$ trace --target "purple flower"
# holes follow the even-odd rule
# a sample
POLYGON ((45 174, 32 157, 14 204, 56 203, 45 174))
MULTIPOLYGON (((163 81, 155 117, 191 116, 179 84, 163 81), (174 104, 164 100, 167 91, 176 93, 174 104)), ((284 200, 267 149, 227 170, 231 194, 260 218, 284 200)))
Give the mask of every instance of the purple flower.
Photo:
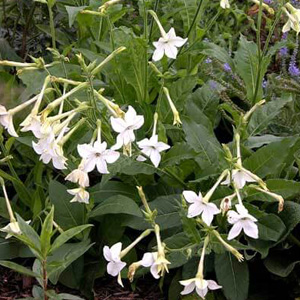
POLYGON ((263 2, 269 5, 274 1, 271 0, 264 0, 263 2))
POLYGON ((286 40, 288 36, 288 32, 286 32, 282 34, 282 40, 286 40))
POLYGON ((289 65, 289 69, 288 70, 290 75, 294 77, 298 77, 300 75, 300 71, 299 68, 294 64, 296 63, 292 63, 289 65))
POLYGON ((224 71, 230 73, 228 72, 232 72, 232 70, 229 64, 227 63, 226 62, 223 66, 224 71))
POLYGON ((216 82, 212 80, 210 82, 209 80, 209 85, 211 89, 212 90, 216 90, 218 86, 216 82))
POLYGON ((283 57, 287 56, 288 52, 288 48, 286 47, 284 47, 279 50, 279 54, 282 58, 283 57))
POLYGON ((208 64, 212 63, 212 60, 210 58, 206 58, 205 63, 208 64))
POLYGON ((269 82, 265 79, 263 79, 262 86, 263 90, 264 89, 267 87, 268 83, 269 82))

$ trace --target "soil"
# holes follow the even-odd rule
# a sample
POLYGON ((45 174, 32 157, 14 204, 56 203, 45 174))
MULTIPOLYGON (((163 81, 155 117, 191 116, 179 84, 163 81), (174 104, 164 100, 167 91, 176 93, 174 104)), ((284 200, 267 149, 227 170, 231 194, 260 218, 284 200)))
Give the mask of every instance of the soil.
MULTIPOLYGON (((107 279, 102 279, 97 281, 96 280, 94 292, 95 296, 94 300, 165 300, 165 299, 159 290, 156 283, 152 283, 139 281, 140 290, 136 291, 129 290, 125 288, 124 289, 117 284, 115 280, 107 279)), ((13 271, 0 267, 0 300, 13 300, 32 296, 31 292, 32 288, 35 283, 35 280, 28 277, 25 277, 13 271)), ((85 299, 78 291, 71 290, 59 284, 55 287, 56 293, 68 293, 79 296, 85 299)))

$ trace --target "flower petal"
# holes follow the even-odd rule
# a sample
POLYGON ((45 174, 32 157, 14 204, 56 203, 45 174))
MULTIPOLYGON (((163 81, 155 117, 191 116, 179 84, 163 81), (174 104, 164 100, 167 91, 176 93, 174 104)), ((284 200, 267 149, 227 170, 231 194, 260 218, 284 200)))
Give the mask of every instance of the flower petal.
POLYGON ((242 224, 239 222, 238 222, 234 224, 230 230, 227 238, 229 240, 231 240, 238 236, 241 232, 243 227, 242 228, 242 224))
POLYGON ((176 47, 170 43, 166 43, 165 48, 165 53, 167 57, 174 59, 176 59, 178 51, 176 47))
POLYGON ((149 252, 148 252, 144 254, 142 259, 141 261, 141 265, 145 267, 149 267, 154 264, 154 260, 153 253, 149 252))
POLYGON ((185 199, 188 203, 194 203, 200 200, 197 194, 193 191, 187 190, 189 191, 183 191, 183 195, 185 199))
POLYGON ((157 168, 161 160, 161 156, 159 152, 160 151, 158 151, 155 149, 154 148, 151 152, 150 159, 154 166, 157 168))
POLYGON ((246 235, 255 239, 258 239, 258 226, 253 221, 249 220, 243 220, 242 227, 243 225, 244 232, 246 235))

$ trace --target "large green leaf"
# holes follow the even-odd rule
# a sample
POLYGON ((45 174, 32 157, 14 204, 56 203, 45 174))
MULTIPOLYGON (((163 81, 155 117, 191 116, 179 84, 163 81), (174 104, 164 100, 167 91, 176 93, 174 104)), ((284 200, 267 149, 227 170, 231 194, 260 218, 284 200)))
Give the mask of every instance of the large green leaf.
POLYGON ((131 186, 127 184, 123 183, 119 181, 110 181, 103 184, 98 184, 92 187, 89 192, 90 192, 91 197, 93 197, 95 203, 99 203, 113 196, 122 195, 135 200, 139 200, 139 198, 136 187, 131 186))
POLYGON ((248 296, 249 280, 249 272, 247 262, 238 262, 236 258, 232 256, 230 252, 226 252, 223 254, 217 255, 215 258, 215 268, 218 284, 222 285, 223 289, 225 295, 228 300, 246 300, 248 296))
POLYGON ((58 225, 64 229, 68 229, 85 223, 85 210, 84 206, 80 203, 70 203, 72 196, 67 193, 67 188, 59 182, 52 180, 49 185, 49 194, 50 200, 55 207, 56 212, 54 218, 58 225))
POLYGON ((251 118, 248 124, 247 130, 249 134, 249 136, 254 136, 261 133, 270 123, 280 112, 283 107, 288 103, 292 101, 292 98, 290 94, 288 94, 284 96, 286 97, 277 98, 256 109, 256 110, 251 117, 251 118))
POLYGON ((262 63, 259 67, 258 47, 253 41, 249 41, 242 35, 239 42, 239 46, 235 54, 235 59, 236 70, 245 83, 247 92, 247 98, 251 101, 256 102, 262 99, 263 91, 262 86, 262 82, 265 73, 267 69, 267 65, 262 63), (257 96, 255 94, 257 88, 257 96), (260 67, 260 72, 258 71, 260 67))
POLYGON ((190 119, 186 118, 183 121, 183 129, 185 133, 187 142, 199 155, 198 157, 200 162, 200 167, 203 160, 202 166, 206 166, 206 164, 218 166, 221 160, 222 149, 218 141, 214 135, 212 129, 208 128, 201 124, 198 124, 194 121, 190 119))
MULTIPOLYGON (((163 230, 175 227, 181 226, 181 223, 179 213, 178 202, 180 198, 180 195, 170 195, 166 196, 161 196, 150 202, 149 205, 152 210, 157 209, 157 216, 156 221, 159 226, 163 230)), ((144 218, 128 217, 123 224, 129 227, 139 230, 143 230, 151 226, 146 222, 144 220, 144 218)))
POLYGON ((283 139, 282 141, 272 143, 263 147, 254 153, 248 158, 244 162, 244 166, 251 171, 257 175, 263 178, 270 175, 279 177, 284 167, 291 164, 295 160, 293 155, 297 149, 296 145, 297 146, 299 142, 299 137, 291 137, 283 139))
POLYGON ((275 241, 275 242, 279 240, 282 236, 286 230, 286 227, 282 220, 277 216, 273 214, 269 214, 259 219, 258 225, 259 231, 259 239, 266 240, 275 241))
POLYGON ((142 213, 135 201, 125 196, 120 195, 116 195, 109 198, 100 203, 100 204, 93 209, 89 215, 90 218, 95 218, 108 214, 127 214, 139 217, 143 216, 142 215, 142 213))

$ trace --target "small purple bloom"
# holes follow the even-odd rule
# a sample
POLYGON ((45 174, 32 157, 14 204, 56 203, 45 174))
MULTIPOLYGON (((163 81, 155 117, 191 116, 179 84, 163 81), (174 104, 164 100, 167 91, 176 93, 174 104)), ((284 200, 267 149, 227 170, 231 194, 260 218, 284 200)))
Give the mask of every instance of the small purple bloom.
POLYGON ((263 89, 267 88, 268 82, 266 79, 263 79, 262 86, 263 89))
POLYGON ((227 63, 226 62, 223 66, 224 71, 230 73, 232 70, 229 64, 227 63))
POLYGON ((264 0, 263 2, 269 5, 274 1, 271 0, 264 0))
POLYGON ((212 63, 212 60, 209 58, 208 57, 205 61, 206 64, 208 64, 212 63))
POLYGON ((283 57, 287 56, 288 52, 288 51, 287 47, 284 47, 279 50, 279 54, 282 58, 283 57))
POLYGON ((300 71, 299 68, 294 64, 296 63, 292 63, 289 65, 289 69, 288 70, 290 75, 294 77, 298 77, 300 75, 300 71))
POLYGON ((217 88, 217 83, 215 81, 211 80, 210 82, 209 80, 209 85, 212 90, 218 89, 217 88))
POLYGON ((282 40, 286 40, 288 36, 288 32, 286 32, 282 34, 282 40))

